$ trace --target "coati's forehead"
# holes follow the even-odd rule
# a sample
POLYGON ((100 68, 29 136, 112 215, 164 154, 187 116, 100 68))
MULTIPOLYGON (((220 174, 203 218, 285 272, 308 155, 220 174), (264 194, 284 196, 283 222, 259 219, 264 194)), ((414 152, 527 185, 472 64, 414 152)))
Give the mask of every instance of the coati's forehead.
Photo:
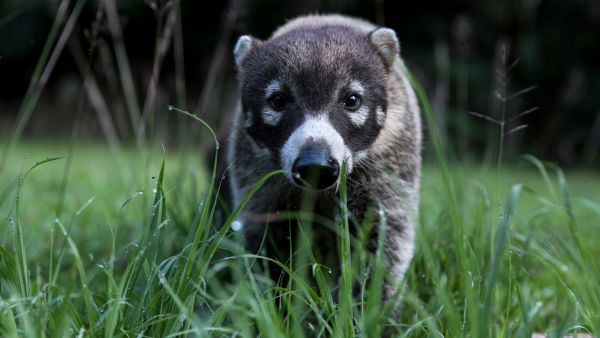
POLYGON ((246 67, 244 77, 244 84, 256 88, 261 86, 275 78, 291 86, 296 86, 295 90, 301 91, 307 98, 315 95, 322 97, 326 94, 336 90, 343 84, 352 80, 358 80, 365 83, 376 82, 383 82, 386 77, 383 62, 370 42, 367 34, 345 26, 321 26, 295 29, 266 41, 259 47, 255 56, 250 64, 246 67))

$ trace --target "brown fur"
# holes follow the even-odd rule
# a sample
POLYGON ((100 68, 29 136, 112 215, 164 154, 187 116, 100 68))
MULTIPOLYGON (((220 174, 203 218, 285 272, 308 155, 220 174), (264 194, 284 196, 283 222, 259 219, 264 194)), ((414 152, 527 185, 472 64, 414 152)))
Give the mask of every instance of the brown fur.
MULTIPOLYGON (((419 109, 416 98, 405 73, 404 65, 398 54, 398 47, 384 39, 390 35, 382 34, 384 38, 373 42, 372 48, 380 54, 383 76, 378 80, 385 91, 386 106, 384 123, 365 151, 366 157, 356 163, 348 178, 348 208, 360 223, 368 208, 379 204, 383 207, 387 225, 384 250, 386 262, 391 278, 384 288, 384 299, 391 299, 395 290, 396 282, 401 280, 412 257, 414 244, 414 222, 417 216, 421 150, 421 126, 419 109)), ((231 167, 231 186, 234 204, 240 203, 241 199, 264 173, 281 168, 270 150, 242 127, 248 123, 248 118, 240 105, 234 121, 236 128, 231 138, 227 156, 231 167)), ((272 179, 252 198, 243 211, 244 233, 250 250, 257 250, 265 229, 266 220, 280 210, 298 209, 302 195, 301 190, 291 185, 287 177, 281 176, 272 179)), ((303 39, 302 29, 316 29, 327 26, 343 26, 368 39, 377 27, 365 21, 336 15, 330 16, 308 16, 294 19, 275 31, 271 39, 293 36, 297 39, 303 39)), ((260 71, 261 63, 255 60, 259 49, 265 42, 247 37, 236 52, 242 90, 248 86, 258 85, 250 75, 260 71)), ((338 211, 336 192, 330 190, 314 194, 316 213, 333 219, 338 211)), ((339 49, 334 45, 324 46, 331 57, 320 60, 319 67, 324 67, 324 72, 333 67, 343 67, 345 58, 362 50, 339 49)), ((312 64, 315 55, 310 46, 298 40, 293 46, 288 66, 299 67, 312 64)), ((271 235, 283 246, 287 246, 288 225, 273 231, 277 225, 271 224, 271 235)), ((375 251, 377 234, 374 230, 368 248, 375 251)), ((320 238, 324 242, 336 245, 335 235, 330 234, 328 238, 320 238)), ((273 255, 273 251, 282 248, 267 248, 266 255, 273 255)), ((363 55, 351 56, 360 61, 363 55)), ((340 39, 345 38, 342 30, 340 39)), ((283 77, 292 75, 283 73, 283 77)))

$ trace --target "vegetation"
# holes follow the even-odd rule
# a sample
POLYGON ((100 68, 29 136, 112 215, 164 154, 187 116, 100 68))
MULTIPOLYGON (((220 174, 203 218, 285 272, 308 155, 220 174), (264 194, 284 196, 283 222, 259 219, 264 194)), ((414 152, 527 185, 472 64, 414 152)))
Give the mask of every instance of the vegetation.
MULTIPOLYGON (((445 109, 432 110, 422 88, 415 82, 428 128, 415 256, 393 304, 380 304, 381 281, 387 277, 381 254, 365 252, 365 238, 370 226, 385 228, 385 219, 379 224, 355 224, 345 208, 345 178, 338 188, 342 211, 338 222, 326 222, 309 213, 289 213, 290 225, 300 227, 302 236, 290 244, 292 257, 283 263, 246 252, 232 226, 243 205, 222 215, 218 197, 226 182, 215 178, 215 168, 203 160, 205 140, 215 136, 206 123, 195 116, 163 104, 187 107, 179 2, 147 1, 156 16, 155 46, 148 83, 140 84, 137 65, 128 56, 116 3, 109 0, 96 3, 94 18, 83 23, 87 28, 85 49, 77 37, 80 17, 90 13, 85 0, 61 0, 12 127, 2 124, 0 184, 0 337, 105 336, 139 337, 211 336, 266 337, 439 336, 528 336, 538 332, 554 336, 579 333, 600 334, 600 266, 599 262, 600 174, 581 169, 564 172, 556 164, 504 149, 505 137, 525 128, 518 119, 538 108, 510 101, 532 90, 510 87, 510 71, 517 64, 506 51, 508 44, 498 44, 499 57, 494 74, 500 75, 492 112, 466 112, 467 102, 457 97, 463 114, 455 130, 440 119, 445 109), (70 137, 50 142, 45 137, 28 137, 27 126, 44 124, 44 114, 33 114, 44 101, 44 91, 63 51, 68 49, 82 79, 68 106, 70 137), (313 229, 326 225, 338 231, 339 262, 327 265, 313 257, 313 229), (175 96, 164 95, 161 69, 173 42, 175 96), (467 120, 491 123, 484 135, 468 135, 467 120), (269 263, 279 265, 288 277, 285 283, 272 280, 268 273, 269 263), (482 162, 467 153, 475 143, 484 145, 482 162), (450 143, 453 134, 460 134, 467 147, 450 143), (94 141, 88 134, 103 135, 106 143, 94 141), (392 315, 394 305, 401 306, 397 317, 392 315), (357 227, 358 236, 350 236, 350 228, 357 227)), ((204 112, 213 96, 225 95, 216 71, 208 74, 198 107, 204 112)), ((228 17, 210 66, 220 68, 236 16, 228 17)), ((590 131, 585 153, 591 164, 597 160, 598 140, 590 131)), ((272 172, 256 182, 255 190, 279 172, 272 172)), ((0 20, 0 29, 13 20, 14 16, 0 20)))
POLYGON ((288 285, 278 285, 254 266, 262 266, 269 259, 244 253, 237 234, 229 230, 234 216, 218 224, 214 217, 215 199, 206 194, 210 182, 196 154, 156 149, 140 154, 134 146, 126 149, 119 160, 101 145, 76 146, 68 159, 52 157, 69 151, 62 143, 50 146, 27 142, 18 146, 2 179, 1 213, 8 216, 2 228, 0 329, 3 336, 139 336, 199 335, 204 336, 378 336, 382 330, 405 336, 445 335, 450 336, 530 336, 533 331, 559 336, 580 331, 598 334, 600 318, 597 231, 600 205, 596 194, 600 177, 588 171, 570 174, 571 191, 561 170, 544 164, 526 155, 519 166, 500 169, 453 164, 442 174, 439 164, 428 163, 423 174, 421 212, 419 220, 417 253, 402 288, 400 321, 389 319, 389 309, 378 303, 378 280, 384 278, 380 253, 373 258, 365 252, 363 238, 348 238, 348 223, 342 222, 340 242, 348 241, 341 286, 334 284, 331 271, 337 267, 320 265, 311 255, 310 229, 314 226, 307 217, 297 219, 307 237, 294 244, 298 250, 289 262, 279 262, 290 277, 288 285), (352 284, 361 285, 360 293, 352 298, 352 284), (29 167, 38 159, 43 160, 30 171, 29 167), (368 275, 375 282, 366 285, 368 275))

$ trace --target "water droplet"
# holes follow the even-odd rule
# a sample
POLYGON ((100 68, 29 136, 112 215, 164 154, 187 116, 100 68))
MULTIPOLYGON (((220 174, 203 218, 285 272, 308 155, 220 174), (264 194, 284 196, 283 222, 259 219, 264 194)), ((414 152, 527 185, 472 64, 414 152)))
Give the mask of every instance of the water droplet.
POLYGON ((157 190, 155 187, 153 190, 153 193, 156 193, 157 191, 157 190))
POLYGON ((167 109, 170 111, 171 111, 175 108, 173 106, 169 105, 167 105, 167 109))
POLYGON ((155 176, 151 176, 151 179, 154 180, 157 178, 155 176))
POLYGON ((243 225, 241 221, 237 220, 234 220, 231 225, 231 229, 234 231, 238 231, 242 229, 243 225))

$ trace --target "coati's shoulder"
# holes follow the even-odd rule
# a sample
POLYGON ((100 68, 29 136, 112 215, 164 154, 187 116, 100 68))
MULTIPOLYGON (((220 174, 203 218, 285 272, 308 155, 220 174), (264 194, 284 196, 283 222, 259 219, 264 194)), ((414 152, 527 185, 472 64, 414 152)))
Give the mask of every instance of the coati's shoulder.
POLYGON ((328 15, 312 14, 314 15, 309 15, 298 17, 289 21, 285 24, 277 29, 271 36, 272 38, 280 36, 294 30, 301 29, 319 28, 325 26, 341 26, 350 28, 365 33, 373 32, 378 27, 371 23, 362 19, 339 15, 337 14, 326 14, 328 15))

